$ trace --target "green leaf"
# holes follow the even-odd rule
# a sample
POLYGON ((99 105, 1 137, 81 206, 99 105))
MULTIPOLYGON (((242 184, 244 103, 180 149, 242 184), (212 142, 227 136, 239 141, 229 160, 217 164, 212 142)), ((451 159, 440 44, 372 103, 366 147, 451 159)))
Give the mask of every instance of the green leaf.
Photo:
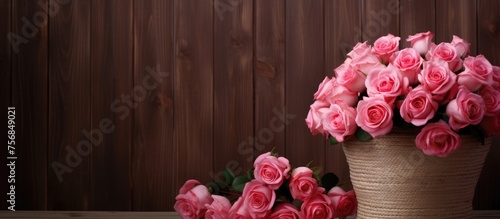
POLYGON ((255 170, 251 169, 247 171, 247 177, 250 181, 251 180, 255 179, 254 175, 254 171, 255 170))
POLYGON ((315 167, 309 168, 313 171, 313 175, 318 175, 319 177, 320 173, 321 175, 322 167, 317 166, 319 167, 315 167))
POLYGON ((246 183, 250 181, 247 176, 239 176, 235 178, 232 184, 233 189, 239 192, 243 192, 243 190, 245 186, 246 183))
POLYGON ((322 186, 324 187, 326 192, 327 192, 332 188, 337 185, 337 184, 339 181, 339 179, 335 174, 331 173, 326 173, 321 179, 322 186))
POLYGON ((371 135, 362 129, 360 128, 358 128, 355 134, 358 140, 361 141, 367 141, 371 139, 372 137, 371 135))
POLYGON ((330 145, 335 145, 339 143, 334 137, 330 136, 329 139, 330 145))
POLYGON ((302 206, 303 202, 299 200, 294 200, 293 199, 292 204, 298 208, 299 209, 301 209, 301 204, 302 206))
POLYGON ((227 185, 231 185, 233 181, 235 178, 235 176, 230 169, 226 168, 223 172, 223 177, 224 175, 225 182, 227 185))
POLYGON ((219 186, 216 182, 213 181, 211 182, 206 185, 210 193, 213 194, 218 195, 220 191, 220 187, 219 186))

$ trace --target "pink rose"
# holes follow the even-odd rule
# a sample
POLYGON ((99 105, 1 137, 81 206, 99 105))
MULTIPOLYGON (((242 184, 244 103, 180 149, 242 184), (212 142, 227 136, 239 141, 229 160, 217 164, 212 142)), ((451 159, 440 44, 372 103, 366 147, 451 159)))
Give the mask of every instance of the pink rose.
POLYGON ((324 101, 326 101, 326 98, 331 95, 332 89, 336 82, 336 79, 334 78, 331 79, 327 77, 325 77, 323 81, 320 84, 317 91, 314 95, 314 99, 324 101))
POLYGON ((292 197, 295 199, 303 201, 315 193, 322 189, 318 187, 317 180, 313 178, 313 171, 306 167, 297 167, 292 171, 291 178, 289 183, 289 187, 292 197))
POLYGON ((449 123, 452 128, 457 131, 462 128, 470 124, 476 125, 483 119, 485 111, 485 104, 482 97, 469 91, 466 87, 460 85, 457 95, 456 99, 450 101, 447 106, 446 113, 449 117, 449 123))
POLYGON ((459 148, 461 144, 459 135, 450 129, 447 123, 441 120, 439 122, 427 124, 416 137, 416 146, 423 151, 424 154, 428 155, 432 155, 440 157, 444 157, 448 155, 459 148))
POLYGON ((438 109, 438 103, 432 100, 432 96, 429 92, 425 90, 420 85, 411 91, 410 91, 403 101, 400 109, 400 113, 402 117, 406 122, 411 123, 416 126, 421 126, 426 124, 429 120, 433 118, 438 109))
POLYGON ((342 85, 337 84, 332 88, 331 95, 327 97, 327 101, 331 104, 341 101, 345 103, 350 106, 355 106, 356 103, 358 99, 358 93, 356 92, 351 91, 342 85))
POLYGON ((442 60, 448 63, 448 67, 452 72, 456 72, 462 68, 462 60, 457 52, 455 47, 449 43, 440 43, 440 44, 432 48, 431 49, 426 55, 427 60, 431 61, 438 60, 442 60))
POLYGON ((393 126, 393 109, 388 103, 384 101, 382 97, 372 97, 370 98, 365 98, 358 103, 356 121, 357 125, 374 137, 384 135, 390 132, 393 126))
POLYGON ((432 45, 432 39, 434 35, 434 34, 429 31, 424 33, 419 33, 408 37, 406 41, 411 42, 411 47, 417 51, 420 55, 425 55, 430 49, 432 45))
POLYGON ((479 55, 475 57, 470 57, 465 58, 464 65, 465 69, 462 73, 458 74, 458 84, 466 86, 470 91, 475 91, 479 89, 483 85, 492 85, 493 81, 493 70, 492 66, 488 60, 482 55, 479 55))
POLYGON ((466 57, 469 53, 469 51, 470 43, 457 36, 453 35, 453 39, 451 43, 456 49, 457 52, 460 57, 466 57))
POLYGON ((273 212, 270 216, 269 218, 272 219, 301 219, 303 218, 303 214, 299 210, 299 209, 292 204, 288 203, 280 203, 274 208, 273 212))
POLYGON ((229 210, 229 217, 227 218, 236 219, 252 219, 252 217, 248 211, 244 204, 244 199, 243 197, 239 197, 238 199, 229 210))
POLYGON ((334 187, 329 191, 327 195, 331 199, 333 207, 334 216, 332 217, 336 218, 338 217, 342 218, 346 218, 348 216, 354 215, 356 213, 358 204, 354 190, 353 190, 346 192, 341 188, 337 186, 335 187, 334 187))
POLYGON ((327 136, 327 132, 324 131, 322 123, 322 116, 325 112, 329 110, 330 103, 329 105, 329 103, 317 100, 310 106, 310 110, 305 120, 306 124, 309 128, 312 134, 315 135, 320 133, 325 135, 325 137, 327 136))
POLYGON ((364 82, 366 79, 366 75, 365 75, 361 72, 356 70, 353 66, 350 65, 350 59, 346 59, 346 62, 345 62, 334 70, 336 75, 336 82, 340 85, 344 86, 345 87, 349 90, 353 92, 358 93, 362 92, 367 89, 366 88, 364 82))
POLYGON ((380 61, 377 56, 373 55, 371 51, 371 47, 367 45, 367 43, 366 42, 362 44, 358 43, 354 48, 348 55, 352 58, 352 60, 350 64, 352 66, 356 69, 366 74, 372 69, 381 67, 385 67, 384 66, 380 61))
POLYGON ((175 211, 184 219, 191 219, 196 218, 196 219, 200 218, 204 216, 207 209, 206 206, 207 204, 211 204, 213 200, 210 193, 206 187, 195 180, 188 180, 184 184, 179 191, 179 193, 176 197, 176 202, 174 206, 175 211))
POLYGON ((325 112, 322 116, 322 122, 324 130, 327 132, 339 142, 343 142, 346 136, 349 136, 355 133, 357 126, 355 121, 356 115, 356 110, 352 107, 349 106, 342 102, 338 102, 330 105, 329 110, 325 112))
POLYGON ((228 217, 230 208, 231 208, 231 204, 228 199, 222 196, 216 195, 212 195, 213 202, 211 204, 207 204, 205 205, 207 209, 207 210, 205 214, 205 219, 225 219, 228 217))
POLYGON ((488 116, 494 116, 498 114, 500 110, 500 91, 495 89, 491 86, 485 85, 480 89, 478 93, 482 98, 485 104, 485 115, 488 116))
POLYGON ((492 69, 492 77, 493 81, 492 86, 495 88, 500 88, 500 67, 498 66, 493 66, 492 69))
POLYGON ((251 217, 252 218, 265 218, 271 213, 271 209, 276 199, 276 193, 266 185, 255 179, 246 183, 241 196, 245 199, 243 204, 246 209, 251 217))
POLYGON ((291 168, 288 160, 284 157, 279 157, 271 156, 271 152, 267 152, 257 157, 254 163, 255 168, 254 173, 255 179, 260 182, 269 186, 269 188, 273 190, 277 190, 281 186, 285 179, 288 179, 289 175, 289 172, 291 168))
POLYGON ((419 81, 425 90, 429 91, 432 95, 434 100, 440 103, 447 103, 450 99, 447 98, 449 93, 456 84, 456 74, 450 71, 445 61, 437 60, 433 61, 424 62, 422 72, 418 76, 419 81))
POLYGON ((386 64, 388 62, 390 57, 394 53, 398 50, 399 46, 400 37, 396 37, 391 34, 386 35, 388 36, 384 36, 379 38, 375 41, 372 49, 374 54, 378 55, 382 61, 383 60, 386 64))
POLYGON ((479 125, 482 130, 484 131, 485 135, 489 137, 492 136, 500 136, 500 114, 498 114, 494 116, 485 116, 479 125))
POLYGON ((418 82, 418 77, 417 76, 420 72, 420 67, 423 63, 423 59, 420 55, 415 49, 411 48, 405 48, 400 51, 395 53, 391 58, 391 64, 398 68, 402 73, 404 77, 408 78, 410 84, 414 84, 418 82))
POLYGON ((301 211, 303 212, 304 216, 305 219, 332 219, 333 217, 333 208, 332 203, 329 197, 324 194, 320 193, 315 193, 313 196, 305 200, 301 207, 301 211))
POLYGON ((370 97, 377 96, 382 96, 386 102, 392 104, 398 95, 406 94, 409 88, 409 84, 408 79, 403 77, 400 71, 396 68, 392 66, 389 66, 385 68, 380 68, 374 69, 370 71, 365 82, 367 88, 367 92, 370 97))

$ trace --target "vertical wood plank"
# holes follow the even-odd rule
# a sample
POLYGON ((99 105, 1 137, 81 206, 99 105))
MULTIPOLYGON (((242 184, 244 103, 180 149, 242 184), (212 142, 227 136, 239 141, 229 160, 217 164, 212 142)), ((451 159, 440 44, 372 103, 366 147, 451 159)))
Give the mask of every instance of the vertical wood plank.
MULTIPOLYGON (((4 124, 0 128, 0 133, 8 133, 7 121, 8 121, 7 113, 7 109, 11 104, 11 45, 9 40, 6 35, 11 32, 11 0, 0 0, 0 36, 2 36, 0 43, 0 99, 2 100, 0 104, 0 108, 5 114, 0 119, 0 124, 4 124)), ((9 188, 8 181, 6 180, 0 180, 0 188, 7 189, 9 188)), ((0 169, 0 176, 8 176, 9 171, 6 167, 0 169)), ((0 208, 5 210, 9 204, 5 201, 0 203, 0 208)), ((6 134, 3 134, 2 138, 1 138, 3 142, 7 142, 9 140, 6 134)), ((7 150, 1 150, 0 156, 7 157, 7 150)))
MULTIPOLYGON (((477 42, 477 54, 483 54, 494 66, 500 66, 500 16, 498 12, 500 11, 500 2, 491 0, 478 0, 478 16, 477 25, 478 29, 477 42)), ((500 171, 500 138, 496 137, 488 155, 480 178, 477 187, 475 197, 475 209, 479 209, 483 210, 490 209, 500 209, 500 188, 497 186, 500 185, 500 175, 498 174, 500 171)))
POLYGON ((286 155, 290 162, 298 166, 307 164, 313 160, 312 166, 324 166, 325 140, 311 135, 304 121, 306 117, 315 92, 319 84, 324 77, 324 32, 323 1, 301 1, 295 0, 286 2, 286 89, 286 116, 282 115, 289 124, 286 128, 286 155))
POLYGON ((277 153, 281 155, 285 155, 285 134, 286 124, 276 115, 285 111, 285 0, 257 0, 255 3, 255 37, 254 79, 255 99, 254 97, 255 119, 255 130, 254 132, 257 137, 260 132, 265 138, 265 144, 259 142, 259 147, 255 147, 255 155, 257 156, 274 148, 277 153), (269 138, 264 134, 269 128, 273 134, 273 138, 269 138))
POLYGON ((174 146, 178 162, 176 179, 176 189, 180 188, 186 180, 193 178, 205 183, 210 180, 209 174, 213 169, 213 155, 214 151, 213 140, 213 80, 214 76, 213 67, 213 32, 214 6, 212 1, 200 0, 175 0, 176 22, 176 57, 175 61, 176 69, 174 76, 174 109, 175 115, 174 128, 174 146))
POLYGON ((470 50, 470 55, 475 55, 477 50, 477 27, 476 0, 440 0, 436 2, 436 11, 440 13, 436 13, 436 33, 435 40, 436 44, 443 42, 451 42, 453 35, 456 35, 471 43, 470 50))
POLYGON ((12 33, 27 40, 27 43, 20 43, 16 51, 12 50, 12 105, 16 107, 16 150, 18 161, 16 165, 16 210, 33 210, 38 209, 42 210, 47 208, 47 130, 48 124, 47 120, 48 104, 47 69, 48 63, 47 54, 48 40, 47 21, 42 19, 35 25, 33 21, 34 14, 40 11, 40 6, 29 0, 12 1, 12 33), (29 30, 22 28, 25 23, 30 23, 35 27, 29 30))
MULTIPOLYGON (((131 152, 133 111, 139 101, 145 94, 139 89, 133 89, 133 7, 132 0, 111 0, 107 1, 93 0, 91 4, 91 44, 91 90, 90 94, 92 98, 91 121, 91 127, 102 134, 102 140, 93 148, 91 168, 91 189, 90 208, 94 210, 131 210, 131 152)), ((98 138, 96 133, 94 138, 98 138)))
POLYGON ((401 38, 400 47, 403 48, 410 46, 410 43, 406 41, 409 35, 413 35, 417 33, 431 31, 432 33, 436 33, 435 21, 436 19, 436 7, 435 9, 436 0, 421 0, 417 1, 413 0, 400 0, 400 4, 402 9, 402 13, 400 15, 400 36, 401 38))
POLYGON ((405 13, 403 8, 400 7, 399 0, 363 0, 362 28, 363 32, 362 37, 363 41, 368 41, 369 44, 373 44, 375 40, 382 36, 386 36, 389 32, 390 33, 397 36, 399 35, 399 13, 405 13))
POLYGON ((177 194, 178 190, 173 179, 175 172, 176 157, 174 153, 173 137, 174 113, 173 81, 174 61, 173 53, 174 49, 173 34, 174 21, 173 1, 154 0, 134 1, 134 80, 135 86, 144 87, 148 94, 143 101, 139 103, 134 115, 134 143, 132 152, 133 200, 133 211, 173 211, 174 198, 177 194))
MULTIPOLYGON (((48 141, 49 148, 48 209, 53 210, 89 210, 89 194, 90 190, 89 177, 90 154, 92 147, 83 134, 83 130, 89 130, 90 124, 90 108, 91 102, 89 94, 90 90, 90 71, 89 67, 90 61, 89 55, 90 37, 90 5, 83 1, 73 1, 59 7, 59 13, 50 20, 49 29, 49 115, 49 132, 48 141), (66 172, 57 165, 64 165, 72 171, 66 172), (68 163, 68 157, 72 157, 68 163)), ((55 0, 51 0, 50 5, 58 4, 55 0)))
MULTIPOLYGON (((325 67, 324 71, 325 75, 330 77, 334 76, 333 70, 343 63, 346 58, 347 53, 361 40, 361 1, 357 0, 352 1, 330 0, 325 0, 325 67)), ((341 182, 345 182, 347 190, 351 185, 348 183, 350 179, 348 165, 341 145, 329 145, 328 140, 327 143, 325 157, 326 163, 325 172, 333 172, 340 178, 341 182)), ((316 138, 323 138, 323 136, 316 136, 316 138)))
MULTIPOLYGON (((237 175, 242 174, 253 166, 253 144, 249 143, 249 138, 252 138, 254 125, 253 96, 253 2, 249 0, 233 1, 232 6, 229 1, 216 0, 214 8, 214 88, 214 140, 214 171, 210 173, 210 178, 224 183, 223 170, 227 168, 237 175), (233 10, 222 14, 218 4, 225 4, 233 10)), ((264 140, 257 136, 256 142, 264 140)))

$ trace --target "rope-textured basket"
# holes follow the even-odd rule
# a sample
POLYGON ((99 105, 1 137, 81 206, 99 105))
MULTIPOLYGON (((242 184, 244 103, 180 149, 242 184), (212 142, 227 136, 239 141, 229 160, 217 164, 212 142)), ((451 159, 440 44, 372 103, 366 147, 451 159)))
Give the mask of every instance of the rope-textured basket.
POLYGON ((491 143, 491 138, 486 138, 483 146, 478 138, 471 136, 461 136, 461 147, 448 156, 443 158, 425 155, 415 145, 416 132, 412 133, 398 133, 381 136, 366 142, 356 141, 350 141, 343 144, 343 148, 349 165, 351 178, 359 204, 357 218, 375 219, 380 218, 410 218, 414 219, 423 218, 427 219, 434 218, 438 219, 451 218, 472 218, 472 200, 474 195, 475 187, 491 143))

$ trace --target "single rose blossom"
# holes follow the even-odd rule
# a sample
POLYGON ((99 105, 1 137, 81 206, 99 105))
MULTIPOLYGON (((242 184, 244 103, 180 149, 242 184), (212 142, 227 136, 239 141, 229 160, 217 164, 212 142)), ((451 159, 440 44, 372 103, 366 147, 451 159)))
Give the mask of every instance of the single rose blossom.
POLYGON ((457 131, 462 128, 466 127, 466 126, 471 124, 476 125, 480 123, 484 116, 485 110, 485 104, 481 96, 477 94, 470 92, 465 86, 460 86, 457 95, 456 99, 450 101, 447 106, 446 113, 450 119, 449 120, 449 124, 453 130, 457 131))
POLYGON ((422 71, 418 76, 418 80, 425 89, 431 93, 434 100, 441 104, 447 104, 450 100, 450 91, 453 97, 456 93, 452 92, 458 89, 452 89, 455 87, 457 88, 456 78, 458 77, 451 70, 450 71, 445 61, 440 60, 433 61, 424 62, 422 71))
POLYGON ((195 219, 202 218, 207 210, 206 205, 212 203, 213 199, 207 188, 196 180, 187 180, 184 184, 179 191, 179 193, 176 197, 176 202, 174 206, 175 211, 184 219, 195 219))
POLYGON ((370 71, 365 82, 367 89, 368 96, 372 97, 377 96, 382 96, 387 103, 393 104, 397 96, 408 93, 409 86, 409 82, 407 78, 403 77, 400 71, 396 68, 390 65, 385 68, 380 68, 374 69, 370 71))
POLYGON ((493 82, 492 85, 493 87, 498 89, 499 87, 500 89, 500 67, 498 66, 493 66, 492 69, 492 78, 493 82))
POLYGON ((453 35, 453 38, 451 44, 452 45, 456 48, 458 55, 463 58, 466 57, 469 53, 470 43, 469 43, 463 39, 457 36, 453 35))
POLYGON ((318 187, 317 181, 313 177, 313 171, 307 167, 297 167, 292 171, 291 178, 289 183, 289 187, 291 194, 293 198, 298 200, 303 201, 323 188, 318 187))
POLYGON ((372 50, 374 54, 378 55, 383 62, 387 63, 392 54, 398 51, 399 45, 400 37, 396 37, 391 34, 386 35, 388 36, 384 36, 377 39, 374 43, 372 50))
POLYGON ((271 213, 271 209, 276 199, 276 195, 274 190, 270 189, 267 185, 262 183, 255 179, 246 183, 243 191, 242 196, 244 200, 243 204, 251 218, 265 218, 271 213))
POLYGON ((426 124, 429 120, 433 118, 438 109, 438 103, 432 100, 432 95, 421 86, 419 86, 414 89, 410 91, 403 101, 400 107, 400 112, 401 116, 406 122, 411 123, 416 126, 421 126, 426 124))
POLYGON ((337 217, 341 218, 345 218, 347 217, 355 214, 357 210, 357 206, 358 204, 354 190, 349 190, 351 191, 346 192, 341 188, 337 186, 335 186, 328 192, 327 196, 331 199, 333 207, 334 216, 332 217, 337 218, 337 217))
POLYGON ((330 199, 327 195, 320 193, 315 193, 314 195, 309 198, 305 200, 301 207, 301 212, 303 212, 304 216, 305 219, 332 219, 334 214, 333 209, 332 203, 330 199))
POLYGON ((229 210, 229 217, 227 218, 236 219, 253 219, 244 204, 244 197, 239 197, 238 199, 229 210))
POLYGON ((282 184, 285 180, 289 178, 289 172, 291 168, 289 162, 289 160, 284 157, 278 157, 272 156, 270 152, 267 152, 257 157, 254 163, 254 175, 256 180, 264 184, 268 185, 271 190, 277 190, 282 184))
POLYGON ((325 77, 323 81, 320 84, 317 91, 314 95, 314 99, 316 100, 325 101, 327 97, 331 96, 332 89, 333 87, 336 83, 336 78, 333 78, 325 77))
POLYGON ((432 48, 431 49, 426 55, 426 59, 430 61, 441 60, 442 60, 448 63, 448 67, 452 72, 456 72, 462 68, 462 64, 463 62, 455 47, 449 43, 444 43, 444 42, 432 48))
POLYGON ((432 39, 435 35, 429 31, 428 32, 422 33, 418 33, 414 35, 410 35, 407 39, 408 42, 411 42, 411 47, 417 51, 420 55, 425 55, 430 49, 432 45, 432 39))
POLYGON ((496 136, 500 136, 500 113, 494 116, 485 116, 481 122, 480 122, 479 126, 483 131, 487 137, 496 136))
POLYGON ((367 45, 366 41, 365 43, 362 44, 358 43, 354 48, 348 55, 352 60, 350 63, 351 66, 365 74, 367 74, 371 69, 384 67, 384 65, 382 64, 377 56, 371 52, 371 47, 367 45))
POLYGON ((305 120, 306 124, 309 128, 312 134, 314 135, 319 134, 323 134, 326 138, 328 134, 323 128, 322 121, 322 116, 325 112, 329 110, 330 103, 326 102, 325 102, 317 100, 310 106, 310 110, 305 120))
POLYGON ((470 57, 465 58, 464 63, 465 70, 458 75, 458 84, 466 86, 469 90, 474 92, 484 85, 492 85, 493 81, 493 70, 492 66, 488 60, 482 55, 479 55, 475 57, 470 57))
POLYGON ((484 85, 479 91, 478 94, 481 96, 484 101, 485 105, 485 115, 488 116, 493 116, 497 115, 500 111, 500 91, 488 85, 484 85))
POLYGON ((412 48, 405 48, 398 52, 394 53, 391 59, 391 64, 398 68, 402 73, 404 77, 408 78, 409 84, 416 84, 418 81, 418 75, 420 72, 420 68, 423 62, 423 59, 418 52, 418 51, 412 48))
POLYGON ((352 107, 349 106, 343 102, 336 102, 338 103, 331 104, 329 110, 325 112, 322 116, 322 122, 324 130, 327 132, 339 142, 343 142, 346 137, 354 134, 357 128, 355 120, 356 116, 356 110, 352 107))
POLYGON ((231 208, 231 204, 229 200, 225 197, 217 195, 212 195, 213 202, 211 204, 207 204, 205 205, 207 209, 206 213, 205 214, 205 219, 226 219, 229 215, 229 211, 231 208))
POLYGON ((326 97, 326 100, 331 104, 341 101, 345 103, 350 106, 355 106, 356 103, 358 99, 358 93, 356 92, 351 91, 342 85, 337 84, 333 86, 330 96, 326 97))
POLYGON ((365 85, 366 75, 356 69, 352 66, 350 64, 350 59, 346 59, 346 62, 345 62, 334 70, 335 71, 336 79, 337 84, 341 85, 345 87, 349 90, 355 93, 359 93, 364 91, 366 89, 365 85))
POLYGON ((270 219, 301 219, 304 217, 302 213, 303 212, 298 211, 300 210, 292 204, 288 203, 280 203, 274 208, 272 213, 269 218, 270 219))
POLYGON ((441 120, 435 123, 430 123, 426 125, 416 137, 416 146, 423 151, 424 154, 442 157, 448 156, 449 154, 458 149, 461 145, 460 138, 458 134, 451 130, 447 123, 441 120))
POLYGON ((368 98, 364 97, 364 99, 359 102, 357 108, 357 112, 356 121, 357 125, 367 132, 373 137, 381 136, 386 134, 390 132, 393 126, 393 110, 391 106, 381 97, 372 97, 368 98))

